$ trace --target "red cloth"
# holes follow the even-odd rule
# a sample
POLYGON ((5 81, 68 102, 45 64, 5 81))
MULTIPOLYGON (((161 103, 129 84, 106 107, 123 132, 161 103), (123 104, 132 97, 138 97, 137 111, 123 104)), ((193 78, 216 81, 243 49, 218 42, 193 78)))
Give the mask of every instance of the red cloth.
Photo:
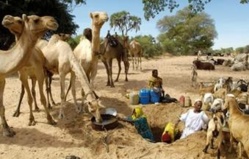
POLYGON ((163 134, 161 138, 162 142, 171 143, 171 137, 167 132, 163 134))

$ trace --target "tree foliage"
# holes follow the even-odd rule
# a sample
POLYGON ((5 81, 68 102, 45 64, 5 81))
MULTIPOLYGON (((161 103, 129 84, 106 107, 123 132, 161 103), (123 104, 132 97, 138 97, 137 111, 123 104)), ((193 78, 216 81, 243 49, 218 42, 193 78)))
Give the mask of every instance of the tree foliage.
POLYGON ((139 17, 130 15, 130 13, 126 11, 120 11, 122 12, 113 13, 110 18, 110 24, 111 28, 117 29, 122 32, 122 36, 127 35, 129 31, 133 30, 138 31, 140 30, 141 20, 139 17))
POLYGON ((192 54, 199 50, 206 50, 210 48, 213 44, 213 40, 217 35, 215 28, 214 21, 210 17, 210 16, 205 13, 192 13, 190 9, 187 7, 181 10, 180 10, 173 16, 166 16, 157 22, 157 27, 161 33, 159 35, 158 39, 161 43, 165 51, 171 52, 177 54, 192 54))
MULTIPOLYGON (((144 16, 146 20, 148 20, 155 17, 158 14, 166 9, 168 9, 172 12, 175 8, 179 7, 179 2, 178 4, 177 0, 143 0, 144 7, 143 8, 144 12, 144 16)), ((205 5, 210 2, 212 1, 210 0, 188 0, 189 4, 188 6, 192 11, 196 13, 199 12, 203 11, 205 9, 205 5)), ((249 2, 249 0, 239 0, 240 2, 240 3, 244 4, 249 2)))
POLYGON ((159 43, 157 43, 154 37, 150 35, 141 35, 137 36, 133 38, 131 38, 131 40, 136 39, 136 41, 137 41, 141 44, 143 51, 143 57, 148 58, 153 58, 151 57, 162 55, 162 49, 159 43))
MULTIPOLYGON (((9 14, 15 16, 20 16, 23 14, 32 15, 30 14, 35 14, 40 16, 49 15, 55 17, 59 24, 59 29, 55 32, 62 33, 73 34, 75 33, 77 28, 78 28, 78 25, 73 22, 73 20, 74 16, 70 14, 69 5, 68 3, 76 3, 76 4, 85 2, 85 0, 74 0, 76 1, 68 0, 17 0, 19 1, 13 0, 0 0, 0 17, 2 20, 4 16, 9 14)), ((14 40, 13 35, 5 28, 1 25, 0 28, 0 49, 7 49, 14 40)), ((49 32, 48 34, 45 35, 49 35, 49 32)))

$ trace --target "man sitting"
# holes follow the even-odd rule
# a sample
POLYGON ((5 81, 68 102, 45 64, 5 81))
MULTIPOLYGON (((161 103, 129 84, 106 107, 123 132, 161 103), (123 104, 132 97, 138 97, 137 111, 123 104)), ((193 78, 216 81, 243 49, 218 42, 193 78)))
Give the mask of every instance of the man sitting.
POLYGON ((160 93, 160 97, 164 97, 165 92, 162 86, 163 82, 162 83, 162 78, 158 76, 158 71, 159 70, 155 69, 153 70, 152 71, 152 76, 149 80, 149 88, 152 89, 153 89, 153 91, 160 93))

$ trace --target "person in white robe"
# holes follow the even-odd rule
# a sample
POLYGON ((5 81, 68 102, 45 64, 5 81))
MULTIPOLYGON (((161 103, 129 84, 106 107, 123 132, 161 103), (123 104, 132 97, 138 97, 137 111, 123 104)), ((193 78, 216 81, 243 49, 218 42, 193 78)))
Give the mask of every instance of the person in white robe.
POLYGON ((181 121, 185 123, 185 127, 182 133, 181 138, 182 139, 188 136, 189 135, 201 130, 201 129, 205 128, 205 127, 208 123, 209 119, 205 112, 201 110, 202 105, 202 101, 198 99, 199 100, 196 100, 194 104, 194 108, 188 110, 186 113, 182 114, 176 124, 176 125, 181 121))

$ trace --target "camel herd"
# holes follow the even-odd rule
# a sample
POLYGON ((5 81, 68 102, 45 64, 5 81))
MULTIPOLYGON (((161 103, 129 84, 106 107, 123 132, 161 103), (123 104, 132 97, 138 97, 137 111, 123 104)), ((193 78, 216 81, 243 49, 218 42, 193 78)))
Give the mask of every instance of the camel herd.
POLYGON ((92 22, 87 35, 87 29, 84 30, 83 37, 78 45, 74 50, 70 46, 65 40, 67 36, 60 34, 54 34, 48 41, 41 39, 45 33, 49 30, 55 31, 59 27, 57 22, 52 16, 40 16, 34 15, 28 16, 24 14, 20 17, 6 15, 2 21, 2 25, 10 31, 15 37, 15 45, 10 49, 6 51, 0 50, 0 56, 2 60, 0 64, 0 115, 2 120, 3 132, 4 136, 12 137, 16 134, 9 126, 5 118, 5 110, 3 102, 3 95, 5 84, 5 77, 17 71, 21 82, 21 92, 19 102, 16 110, 12 116, 18 117, 20 113, 21 102, 26 91, 30 112, 28 125, 35 125, 36 123, 32 107, 34 102, 34 111, 39 111, 39 107, 37 106, 35 86, 37 82, 38 84, 41 104, 43 105, 47 118, 49 124, 54 125, 56 123, 50 114, 49 109, 51 106, 50 100, 54 103, 51 93, 51 79, 54 74, 59 74, 61 92, 60 97, 61 97, 60 106, 59 119, 65 118, 64 108, 66 104, 66 94, 65 81, 66 75, 70 73, 70 87, 74 102, 77 112, 81 112, 84 110, 81 105, 77 103, 75 83, 76 79, 80 82, 82 89, 82 105, 87 105, 89 113, 93 115, 97 122, 101 122, 100 110, 103 106, 98 96, 94 90, 94 80, 97 74, 97 69, 99 57, 105 66, 107 73, 107 86, 115 87, 112 78, 112 59, 117 58, 119 69, 117 77, 115 81, 118 81, 121 68, 121 61, 123 61, 125 69, 125 80, 128 81, 128 74, 129 66, 128 53, 130 53, 133 63, 133 69, 142 69, 141 64, 142 49, 140 44, 134 40, 128 44, 128 37, 121 38, 115 37, 118 43, 118 47, 111 47, 108 43, 107 37, 101 44, 100 37, 100 31, 104 23, 108 21, 108 16, 106 12, 91 12, 90 15, 92 22), (46 97, 43 91, 44 83, 46 87, 46 97), (29 84, 28 79, 31 79, 31 87, 29 84))

